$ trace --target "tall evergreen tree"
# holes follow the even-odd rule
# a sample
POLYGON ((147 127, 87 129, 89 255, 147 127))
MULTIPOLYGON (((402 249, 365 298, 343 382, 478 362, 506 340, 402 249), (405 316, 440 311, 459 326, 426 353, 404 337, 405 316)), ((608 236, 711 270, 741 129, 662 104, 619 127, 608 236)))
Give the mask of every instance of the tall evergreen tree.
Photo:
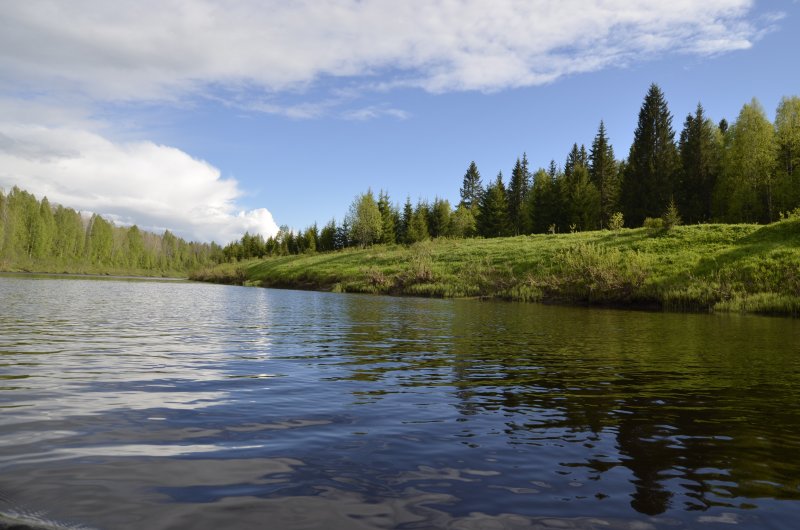
POLYGON ((427 203, 425 201, 419 200, 410 218, 407 237, 407 242, 410 244, 422 241, 428 240, 430 236, 428 224, 429 210, 427 203))
POLYGON ((398 242, 406 244, 410 243, 409 236, 409 231, 413 215, 413 207, 409 196, 408 195, 404 205, 398 232, 397 236, 398 242))
POLYGON ((462 185, 460 189, 461 203, 465 205, 468 209, 476 210, 479 205, 483 188, 482 186, 481 177, 476 164, 472 160, 463 178, 462 185))
POLYGON ((479 234, 485 237, 500 237, 509 235, 510 231, 509 227, 507 198, 505 186, 502 179, 502 172, 500 172, 494 182, 488 186, 484 193, 481 201, 478 219, 477 221, 479 234))
POLYGON ((698 103, 695 115, 689 114, 686 118, 679 142, 679 149, 682 166, 681 177, 675 193, 677 207, 685 221, 689 223, 709 221, 712 214, 712 198, 720 168, 721 159, 722 139, 720 132, 711 120, 706 117, 702 105, 698 103))
POLYGON ((529 183, 529 177, 527 170, 527 160, 525 156, 525 164, 518 158, 513 169, 507 192, 507 203, 509 224, 510 230, 512 235, 518 235, 526 232, 527 224, 525 206, 525 199, 528 191, 529 183))
POLYGON ((451 209, 449 201, 436 197, 429 211, 428 224, 428 230, 432 238, 449 236, 450 232, 451 209))
POLYGON ((590 178, 588 169, 583 165, 575 165, 570 177, 565 176, 562 190, 564 202, 564 209, 567 214, 567 228, 571 230, 593 230, 598 228, 600 221, 600 198, 598 190, 590 178))
POLYGON ((395 209, 391 205, 388 193, 381 190, 379 194, 378 207, 381 216, 382 228, 380 242, 386 244, 392 244, 396 242, 396 227, 395 223, 396 217, 395 209))
POLYGON ((672 117, 661 89, 652 83, 641 108, 621 188, 621 204, 626 222, 632 226, 640 226, 646 217, 657 217, 661 215, 672 197, 674 180, 679 167, 679 160, 672 127, 672 117))
POLYGON ((319 251, 333 251, 336 247, 336 224, 335 219, 331 219, 321 230, 318 245, 319 251))
POLYGON ((611 216, 618 208, 618 196, 619 192, 618 169, 613 150, 606 133, 604 122, 601 120, 597 133, 592 143, 589 156, 589 178, 596 188, 599 196, 599 223, 601 229, 607 227, 611 216))

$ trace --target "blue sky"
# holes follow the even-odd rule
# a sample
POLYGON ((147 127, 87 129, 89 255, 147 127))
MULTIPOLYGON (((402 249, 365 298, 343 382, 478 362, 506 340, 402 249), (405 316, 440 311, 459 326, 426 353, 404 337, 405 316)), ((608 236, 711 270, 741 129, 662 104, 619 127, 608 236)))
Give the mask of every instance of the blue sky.
POLYGON ((152 230, 170 229, 189 239, 229 241, 247 230, 270 235, 282 224, 295 228, 342 218, 354 196, 368 189, 387 189, 395 202, 440 196, 456 204, 463 172, 474 159, 486 182, 501 170, 508 176, 516 158, 525 151, 534 169, 554 159, 561 165, 573 142, 589 144, 603 118, 618 158, 626 157, 642 100, 651 81, 660 85, 668 98, 676 132, 699 100, 712 118, 733 121, 744 103, 758 97, 771 119, 781 96, 799 94, 800 3, 790 0, 627 1, 459 0, 393 2, 388 0, 277 1, 171 0, 50 2, 33 0, 0 5, 0 188, 16 185, 76 209, 101 213, 121 224, 135 223, 152 230))

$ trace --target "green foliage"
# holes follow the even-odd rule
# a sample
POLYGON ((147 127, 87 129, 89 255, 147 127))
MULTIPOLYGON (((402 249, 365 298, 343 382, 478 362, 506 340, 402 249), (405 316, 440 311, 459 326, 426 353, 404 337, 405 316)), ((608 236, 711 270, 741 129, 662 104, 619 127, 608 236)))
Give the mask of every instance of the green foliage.
POLYGON ((602 231, 487 239, 438 239, 411 246, 374 246, 367 249, 346 249, 330 254, 306 254, 298 256, 279 256, 259 261, 241 262, 244 277, 236 280, 237 268, 227 264, 206 274, 224 278, 220 281, 287 287, 298 287, 357 292, 405 294, 427 296, 470 296, 518 300, 536 300, 578 303, 616 304, 696 311, 740 310, 792 314, 800 302, 800 221, 792 219, 765 226, 709 224, 675 227, 652 238, 646 229, 629 229, 617 234, 602 231))
POLYGON ((590 180, 589 171, 584 165, 577 165, 569 176, 565 175, 563 193, 565 207, 568 214, 567 221, 571 227, 584 231, 598 229, 600 224, 600 195, 594 183, 590 180))
POLYGON ((381 237, 383 224, 382 216, 371 190, 355 198, 352 204, 348 215, 350 224, 350 239, 360 246, 365 247, 369 246, 379 241, 381 237))
POLYGON ((462 204, 461 203, 452 215, 450 219, 450 235, 457 238, 472 237, 476 235, 477 231, 477 227, 475 215, 471 209, 462 204))
POLYGON ((514 235, 518 235, 526 232, 528 224, 525 205, 525 199, 528 193, 530 176, 528 172, 528 167, 527 158, 524 153, 522 160, 518 158, 512 171, 507 193, 507 212, 510 233, 514 235))
POLYGON ((664 221, 661 217, 656 218, 646 217, 643 222, 643 226, 651 236, 658 235, 664 231, 664 221))
POLYGON ((712 218, 712 199, 721 167, 723 143, 721 131, 705 116, 703 106, 698 104, 695 115, 688 114, 679 141, 681 161, 681 173, 675 194, 678 198, 678 204, 690 223, 705 222, 712 218))
POLYGON ((722 183, 717 192, 717 200, 722 218, 730 221, 767 222, 774 218, 773 191, 776 173, 776 157, 777 149, 774 129, 757 100, 753 99, 749 104, 744 105, 736 121, 728 130, 729 143, 724 155, 722 183))
POLYGON ((663 226, 664 230, 670 230, 673 228, 682 224, 682 220, 674 200, 671 199, 669 204, 667 208, 662 216, 663 226))
POLYGON ((490 185, 484 192, 480 206, 477 224, 479 234, 485 237, 499 237, 509 235, 510 231, 508 216, 508 208, 505 187, 502 180, 502 172, 498 174, 494 183, 490 185))
POLYGON ((657 85, 652 84, 645 98, 639 114, 638 122, 623 178, 621 192, 621 203, 626 219, 635 226, 643 222, 645 217, 658 216, 673 193, 673 184, 679 168, 679 160, 672 127, 672 117, 663 93, 657 85))
POLYGON ((612 215, 618 203, 619 187, 619 177, 618 166, 614 156, 614 151, 607 137, 604 122, 601 120, 598 130, 591 147, 589 155, 589 176, 598 193, 598 203, 599 224, 600 228, 608 226, 612 215))
POLYGON ((47 198, 38 201, 33 195, 15 187, 7 196, 0 192, 0 270, 28 270, 48 272, 110 273, 149 275, 171 275, 184 274, 189 270, 219 263, 223 258, 222 250, 215 244, 188 243, 167 231, 162 236, 142 231, 135 225, 129 228, 117 226, 96 214, 87 219, 74 210, 58 205, 51 205, 47 198))
POLYGON ((614 212, 610 217, 608 224, 608 228, 613 231, 618 233, 624 226, 624 215, 620 212, 614 212))
POLYGON ((790 98, 784 97, 779 104, 776 113, 775 123, 777 150, 776 206, 780 211, 795 208, 800 204, 800 97, 794 97, 790 98))
POLYGON ((430 237, 428 225, 428 205, 423 201, 419 201, 411 216, 406 236, 406 243, 411 244, 427 240, 430 237))
POLYGON ((448 236, 451 232, 451 209, 449 201, 437 197, 430 208, 428 218, 428 229, 430 236, 434 238, 448 236))
POLYGON ((381 217, 381 224, 382 226, 380 240, 381 243, 395 243, 397 239, 396 220, 398 216, 397 212, 392 206, 390 202, 388 192, 381 190, 379 194, 378 207, 381 217))
POLYGON ((460 189, 461 203, 467 208, 471 210, 476 211, 481 199, 483 188, 481 177, 476 164, 472 161, 464 175, 462 185, 460 189))

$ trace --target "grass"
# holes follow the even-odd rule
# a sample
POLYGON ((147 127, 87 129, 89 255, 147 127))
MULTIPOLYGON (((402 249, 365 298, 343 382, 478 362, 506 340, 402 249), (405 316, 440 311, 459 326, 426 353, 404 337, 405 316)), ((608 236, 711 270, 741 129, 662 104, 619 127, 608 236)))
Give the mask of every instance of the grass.
POLYGON ((799 316, 800 312, 800 220, 793 218, 768 225, 722 224, 680 226, 667 230, 629 229, 491 239, 439 239, 407 246, 379 246, 328 253, 278 257, 224 265, 193 274, 192 279, 243 285, 439 297, 475 297, 513 300, 658 308, 675 311, 730 311, 799 316))
POLYGON ((181 278, 185 278, 189 275, 186 271, 172 270, 161 270, 77 263, 63 263, 51 262, 44 260, 20 262, 13 262, 9 260, 4 260, 0 255, 0 272, 25 273, 66 274, 101 276, 99 275, 146 277, 181 278))

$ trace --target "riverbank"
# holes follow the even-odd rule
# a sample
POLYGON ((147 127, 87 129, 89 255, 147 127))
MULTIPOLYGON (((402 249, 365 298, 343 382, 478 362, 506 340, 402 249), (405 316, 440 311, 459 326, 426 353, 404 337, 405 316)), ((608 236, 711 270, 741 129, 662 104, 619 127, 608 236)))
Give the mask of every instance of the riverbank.
POLYGON ((104 277, 129 278, 153 278, 176 279, 186 279, 188 275, 187 271, 161 270, 156 270, 133 268, 90 266, 82 264, 54 264, 43 262, 31 262, 20 265, 7 262, 0 260, 0 274, 29 274, 67 276, 104 277))
POLYGON ((670 231, 655 231, 643 228, 554 235, 538 235, 491 239, 439 239, 409 246, 377 246, 365 249, 346 249, 338 252, 279 257, 225 265, 193 273, 189 279, 240 285, 436 297, 472 297, 541 302, 655 308, 673 311, 727 311, 800 316, 800 220, 792 219, 766 225, 716 224, 673 227, 670 231))

